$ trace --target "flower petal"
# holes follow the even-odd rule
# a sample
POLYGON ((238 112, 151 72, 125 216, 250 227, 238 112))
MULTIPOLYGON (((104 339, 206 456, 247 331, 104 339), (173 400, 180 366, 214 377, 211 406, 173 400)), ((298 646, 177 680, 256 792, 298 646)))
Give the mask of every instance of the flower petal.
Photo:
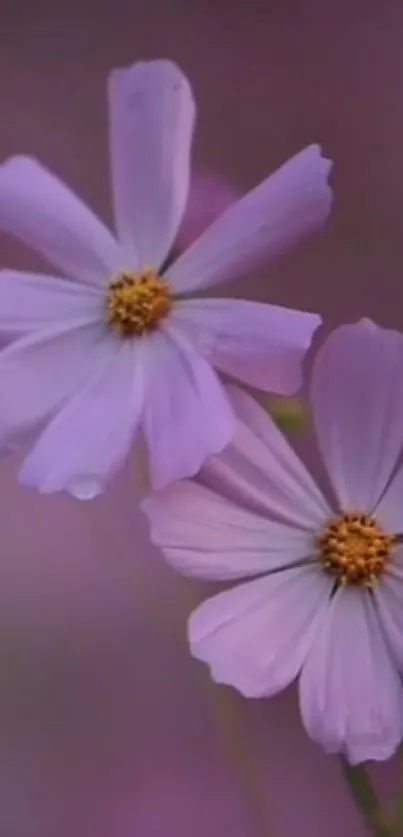
POLYGON ((270 696, 282 690, 297 677, 312 643, 321 616, 328 603, 331 588, 329 579, 315 567, 298 567, 251 581, 213 597, 199 606, 191 616, 189 622, 189 638, 192 655, 209 665, 213 679, 217 682, 233 686, 246 697, 257 697, 270 696))
POLYGON ((117 340, 109 343, 97 370, 48 425, 24 462, 20 474, 20 483, 36 487, 43 493, 51 493, 65 489, 79 499, 91 499, 102 491, 106 482, 121 466, 129 450, 140 415, 143 403, 143 382, 142 343, 117 340))
POLYGON ((389 758, 397 748, 403 733, 403 694, 400 679, 387 650, 375 609, 369 593, 360 589, 350 587, 338 591, 332 600, 320 626, 303 668, 300 683, 300 699, 302 716, 309 734, 330 753, 344 752, 352 763, 389 758))
POLYGON ((381 525, 387 533, 403 535, 403 469, 401 466, 392 479, 385 492, 376 506, 376 517, 381 525))
POLYGON ((87 321, 69 321, 63 328, 60 324, 28 335, 7 346, 0 354, 0 444, 21 436, 53 414, 67 398, 71 397, 85 378, 96 366, 105 341, 105 331, 98 325, 89 325, 87 321))
POLYGON ((169 61, 138 62, 127 69, 116 69, 109 76, 110 137, 112 172, 116 225, 119 238, 130 259, 136 260, 138 268, 150 264, 158 268, 166 257, 179 229, 188 196, 191 144, 195 114, 195 106, 189 82, 176 64, 169 61))
POLYGON ((146 387, 144 428, 148 444, 153 488, 162 489, 171 481, 196 474, 208 456, 221 450, 228 444, 235 430, 234 417, 224 389, 212 369, 187 341, 167 325, 163 328, 149 337, 150 349, 146 374, 146 387))
POLYGON ((230 445, 220 455, 209 460, 203 470, 203 478, 217 490, 228 494, 235 500, 261 513, 278 516, 293 526, 305 528, 311 532, 321 528, 331 515, 329 505, 304 466, 270 416, 249 395, 233 385, 227 389, 238 419, 236 433, 230 445))
POLYGON ((301 366, 305 353, 310 345, 314 332, 322 320, 318 315, 306 313, 261 303, 234 299, 201 299, 180 301, 175 304, 172 320, 176 326, 188 334, 204 356, 221 371, 257 388, 283 394, 294 393, 302 385, 302 373, 301 366))
POLYGON ((42 329, 58 322, 65 323, 70 319, 74 320, 88 317, 88 322, 99 322, 103 315, 103 298, 97 289, 74 282, 59 278, 10 270, 0 270, 0 337, 20 336, 27 332, 42 329))
POLYGON ((367 319, 336 329, 327 340, 315 359, 312 376, 311 395, 315 424, 322 455, 342 507, 369 510, 373 508, 382 494, 394 468, 403 443, 403 335, 395 331, 382 329, 367 319))
POLYGON ((121 255, 117 244, 110 232, 85 204, 56 177, 33 158, 17 156, 10 159, 0 166, 0 229, 13 235, 40 253, 67 276, 86 283, 99 285, 106 276, 114 272, 121 264, 121 255))
POLYGON ((178 570, 188 575, 206 579, 235 579, 281 568, 305 558, 312 553, 313 546, 310 534, 270 520, 247 511, 204 486, 184 480, 150 496, 143 502, 142 507, 150 520, 152 541, 162 549, 168 561, 178 570))
POLYGON ((381 624, 394 660, 401 673, 403 673, 403 552, 400 548, 388 568, 372 592, 377 606, 381 624))
POLYGON ((264 262, 278 255, 297 242, 300 238, 318 228, 326 219, 330 211, 331 201, 331 191, 327 183, 331 162, 322 158, 319 146, 311 145, 296 155, 273 174, 231 207, 177 260, 167 272, 167 277, 177 292, 188 292, 239 277, 250 272, 264 262))

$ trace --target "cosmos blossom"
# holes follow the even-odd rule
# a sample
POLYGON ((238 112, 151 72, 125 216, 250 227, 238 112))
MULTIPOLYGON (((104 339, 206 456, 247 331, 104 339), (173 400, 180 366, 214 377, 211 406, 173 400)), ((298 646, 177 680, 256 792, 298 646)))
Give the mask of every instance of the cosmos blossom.
POLYGON ((24 437, 30 449, 20 470, 20 482, 48 493, 64 489, 81 499, 94 497, 124 462, 137 432, 143 431, 149 452, 151 482, 158 489, 177 478, 194 475, 209 455, 221 451, 234 435, 235 421, 233 410, 215 369, 258 387, 286 394, 299 388, 301 360, 320 321, 319 316, 249 301, 196 298, 188 294, 240 276, 286 248, 324 222, 330 210, 331 194, 327 181, 331 163, 323 158, 317 145, 309 146, 229 209, 172 264, 168 259, 186 207, 195 106, 189 82, 175 64, 156 60, 113 71, 109 80, 110 145, 115 236, 64 184, 32 158, 14 157, 0 166, 0 228, 36 249, 63 274, 65 278, 6 270, 0 272, 0 337, 8 343, 0 355, 0 447, 24 437))
POLYGON ((151 522, 152 540, 162 548, 168 560, 183 573, 210 580, 250 579, 203 602, 189 618, 189 637, 192 654, 209 665, 214 680, 231 685, 251 699, 272 696, 298 677, 300 708, 307 731, 329 752, 343 752, 352 763, 390 758, 403 736, 403 546, 403 468, 398 465, 403 443, 403 335, 364 320, 335 330, 316 355, 311 380, 311 403, 319 448, 332 488, 327 499, 274 423, 255 401, 234 387, 231 394, 239 421, 233 443, 219 456, 211 458, 198 482, 184 481, 146 499, 143 506, 151 522))

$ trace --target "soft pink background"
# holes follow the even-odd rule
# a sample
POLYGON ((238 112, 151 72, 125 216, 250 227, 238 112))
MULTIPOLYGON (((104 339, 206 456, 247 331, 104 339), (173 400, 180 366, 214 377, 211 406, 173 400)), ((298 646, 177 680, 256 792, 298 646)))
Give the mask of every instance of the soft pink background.
MULTIPOLYGON (((403 203, 403 9, 400 1, 342 0, 332 4, 323 0, 118 0, 102 4, 97 0, 2 0, 0 11, 0 157, 23 151, 39 156, 109 218, 105 84, 108 68, 140 58, 171 57, 179 62, 193 81, 200 111, 195 153, 198 164, 220 171, 243 192, 304 145, 318 140, 335 160, 335 213, 326 232, 279 261, 241 292, 320 311, 332 322, 367 314, 386 324, 402 327, 403 203)), ((15 487, 15 461, 0 462, 0 520, 0 837, 252 837, 263 837, 252 824, 225 740, 217 731, 204 670, 188 658, 184 636, 189 591, 147 544, 146 526, 128 497, 129 472, 103 499, 89 507, 62 497, 43 498, 15 487)), ((306 737, 299 722, 294 691, 269 702, 238 704, 248 725, 252 749, 259 765, 275 837, 364 836, 364 831, 344 789, 337 762, 325 757, 306 737)), ((3 238, 0 243, 3 263, 35 267, 41 262, 3 238)), ((387 793, 394 778, 389 766, 375 771, 387 793)))

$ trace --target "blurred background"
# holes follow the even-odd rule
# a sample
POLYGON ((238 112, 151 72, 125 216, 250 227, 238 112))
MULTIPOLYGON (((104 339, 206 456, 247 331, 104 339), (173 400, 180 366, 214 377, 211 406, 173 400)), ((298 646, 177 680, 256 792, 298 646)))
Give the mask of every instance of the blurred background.
MULTIPOLYGON (((205 670, 187 656, 184 622, 198 592, 176 577, 148 544, 146 525, 135 507, 134 474, 130 467, 103 498, 88 506, 61 496, 42 498, 15 485, 16 459, 0 461, 0 837, 246 837, 364 837, 365 832, 345 790, 337 761, 326 757, 306 736, 299 721, 294 688, 272 701, 246 703, 236 699, 265 795, 271 827, 265 834, 253 818, 226 734, 221 732, 205 670)), ((195 149, 196 170, 215 173, 237 193, 245 192, 305 145, 317 141, 336 163, 332 181, 335 191, 334 213, 327 229, 233 292, 321 312, 331 324, 368 314, 385 325, 403 328, 403 7, 400 1, 352 0, 186 0, 0 0, 0 158, 19 152, 33 153, 77 190, 105 219, 110 220, 105 82, 109 68, 146 58, 169 57, 180 63, 194 86, 199 112, 195 149)), ((195 192, 186 239, 220 207, 220 190, 195 192)), ((35 268, 41 262, 8 239, 0 238, 1 264, 35 268)), ((375 777, 387 797, 396 787, 394 764, 376 767, 375 777)))

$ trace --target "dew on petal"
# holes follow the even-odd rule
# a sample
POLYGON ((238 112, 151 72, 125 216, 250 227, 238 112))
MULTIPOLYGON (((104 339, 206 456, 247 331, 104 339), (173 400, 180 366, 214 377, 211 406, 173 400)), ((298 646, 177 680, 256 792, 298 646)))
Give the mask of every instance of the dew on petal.
POLYGON ((93 499, 101 493, 103 489, 103 484, 99 478, 91 475, 84 476, 78 477, 70 481, 66 487, 67 492, 77 499, 82 500, 89 500, 93 499))

